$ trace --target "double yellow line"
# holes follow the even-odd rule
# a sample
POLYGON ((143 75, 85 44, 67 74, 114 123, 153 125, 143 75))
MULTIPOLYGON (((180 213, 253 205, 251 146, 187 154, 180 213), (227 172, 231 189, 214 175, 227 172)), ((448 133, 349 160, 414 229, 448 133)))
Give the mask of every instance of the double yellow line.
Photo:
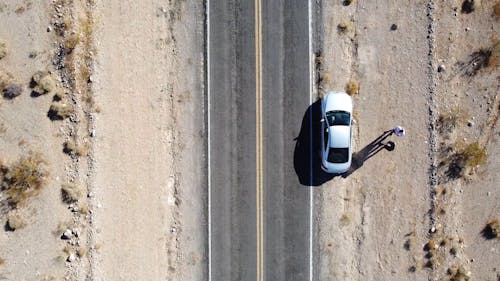
POLYGON ((257 281, 264 281, 264 268, 263 225, 263 151, 262 106, 262 31, 261 0, 255 0, 255 46, 256 54, 255 58, 256 70, 256 221, 257 231, 256 235, 257 239, 257 281))

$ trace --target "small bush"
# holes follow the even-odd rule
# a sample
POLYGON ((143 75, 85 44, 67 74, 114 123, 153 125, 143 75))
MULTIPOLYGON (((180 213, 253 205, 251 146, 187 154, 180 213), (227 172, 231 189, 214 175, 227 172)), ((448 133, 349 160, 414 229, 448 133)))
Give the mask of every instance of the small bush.
POLYGON ((7 99, 13 99, 18 96, 22 94, 23 88, 21 85, 17 84, 9 84, 2 90, 3 94, 3 97, 7 99))
POLYGON ((475 2, 477 2, 477 0, 464 0, 462 4, 462 8, 461 9, 462 13, 466 13, 467 14, 472 13, 475 9, 477 5, 475 2))
POLYGON ((452 132, 455 128, 461 125, 465 124, 465 123, 469 117, 469 114, 461 108, 456 107, 450 111, 439 115, 436 126, 439 133, 444 134, 452 132))
POLYGON ((345 33, 351 30, 352 30, 352 24, 350 20, 343 20, 342 22, 338 24, 337 29, 339 32, 340 33, 345 33))
POLYGON ((86 215, 90 213, 89 206, 87 202, 84 202, 79 205, 78 213, 79 212, 81 214, 86 215))
MULTIPOLYGON (((493 45, 491 48, 491 54, 488 59, 487 66, 490 69, 495 69, 498 67, 500 60, 500 40, 496 39, 493 40, 493 45)), ((499 11, 500 9, 500 3, 496 5, 499 5, 499 11)))
POLYGON ((403 246, 405 250, 410 251, 414 246, 416 242, 415 243, 415 238, 412 234, 412 236, 408 238, 405 242, 403 246))
POLYGON ((340 219, 340 225, 342 226, 346 226, 350 224, 351 220, 351 219, 348 214, 343 214, 340 219))
POLYGON ((14 78, 12 74, 6 71, 3 71, 1 68, 0 71, 0 90, 2 90, 10 84, 12 83, 13 78, 14 78))
POLYGON ((446 169, 444 173, 448 178, 453 179, 464 177, 468 174, 472 174, 478 166, 483 164, 487 161, 487 156, 486 149, 479 144, 478 142, 474 142, 462 147, 461 142, 455 143, 455 148, 451 148, 449 149, 455 152, 449 156, 444 160, 440 162, 439 167, 443 167, 446 169))
POLYGON ((494 5, 493 10, 493 15, 495 16, 496 20, 500 19, 500 2, 498 2, 494 5))
POLYGON ((484 229, 482 230, 482 234, 484 238, 488 239, 492 239, 499 238, 500 228, 500 223, 497 219, 491 220, 493 221, 488 222, 484 229))
POLYGON ((20 214, 16 213, 10 213, 7 218, 6 229, 10 231, 15 231, 15 230, 24 228, 26 226, 26 222, 22 216, 20 214))
POLYGON ((347 83, 346 88, 346 90, 347 94, 352 95, 350 96, 355 95, 359 93, 360 86, 358 81, 353 79, 352 79, 347 83))
POLYGON ((76 184, 72 183, 66 183, 61 186, 61 194, 63 202, 68 204, 76 202, 82 197, 83 193, 82 187, 76 184))
POLYGON ((448 267, 447 274, 451 276, 449 280, 452 281, 466 281, 470 280, 470 275, 465 269, 463 266, 453 266, 449 268, 448 267))
POLYGON ((42 187, 48 174, 44 167, 46 163, 39 154, 34 153, 30 153, 30 155, 22 158, 12 165, 8 166, 2 165, 0 178, 1 180, 0 191, 6 195, 5 202, 0 202, 0 205, 6 204, 13 209, 22 204, 30 197, 37 194, 42 187))
POLYGON ((348 6, 352 4, 354 1, 355 0, 343 0, 343 2, 342 2, 344 6, 348 6))
POLYGON ((442 257, 438 255, 437 254, 435 251, 428 253, 429 257, 427 263, 424 265, 428 268, 436 270, 441 264, 442 260, 442 257))
POLYGON ((4 265, 6 262, 6 260, 2 258, 0 258, 0 266, 4 265))
POLYGON ((81 258, 85 257, 87 255, 88 251, 88 249, 84 247, 80 247, 79 249, 78 247, 77 254, 79 258, 81 258))
POLYGON ((50 72, 46 71, 37 71, 32 77, 32 79, 30 83, 30 87, 33 89, 32 96, 36 97, 42 95, 52 92, 56 90, 56 83, 50 72))
POLYGON ((431 240, 424 246, 424 250, 428 252, 435 250, 439 247, 438 246, 433 240, 431 240))
POLYGON ((47 116, 52 120, 62 120, 68 118, 74 113, 74 106, 66 102, 61 101, 57 101, 52 103, 49 109, 47 116))
POLYGON ((62 222, 58 223, 57 227, 56 228, 52 233, 55 235, 53 236, 59 237, 68 229, 72 229, 75 227, 75 223, 74 222, 69 220, 70 221, 62 222))
POLYGON ((75 141, 71 140, 64 142, 63 147, 64 145, 63 152, 69 155, 81 156, 85 156, 87 153, 87 147, 85 146, 78 146, 75 141))
POLYGON ((7 47, 6 42, 0 39, 0 59, 2 59, 7 55, 8 51, 7 47))
POLYGON ((460 153, 461 157, 463 157, 465 161, 467 166, 470 168, 475 168, 476 166, 484 164, 486 162, 487 156, 485 148, 481 146, 477 141, 466 146, 464 150, 460 153))
POLYGON ((80 35, 77 33, 74 33, 67 35, 64 42, 64 47, 67 54, 70 54, 76 47, 80 42, 80 35))

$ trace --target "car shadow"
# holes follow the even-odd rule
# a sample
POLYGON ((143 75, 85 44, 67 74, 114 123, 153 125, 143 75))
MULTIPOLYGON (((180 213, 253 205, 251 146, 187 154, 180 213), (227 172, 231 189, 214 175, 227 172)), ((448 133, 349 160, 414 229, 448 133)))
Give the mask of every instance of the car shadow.
POLYGON ((393 151, 395 147, 395 143, 391 141, 384 142, 388 137, 392 135, 392 130, 388 130, 384 132, 361 150, 353 154, 351 167, 346 173, 340 174, 332 174, 324 172, 321 168, 321 120, 321 100, 318 100, 309 106, 305 113, 303 118, 299 135, 295 140, 296 142, 294 152, 294 168, 300 183, 306 186, 319 186, 332 179, 337 176, 347 177, 363 166, 364 162, 378 153, 383 149, 393 151))
POLYGON ((320 133, 321 107, 321 100, 318 100, 310 105, 306 111, 303 118, 299 135, 295 140, 296 142, 294 152, 294 168, 300 183, 306 186, 319 186, 332 179, 335 175, 324 172, 321 168, 321 137, 320 133))

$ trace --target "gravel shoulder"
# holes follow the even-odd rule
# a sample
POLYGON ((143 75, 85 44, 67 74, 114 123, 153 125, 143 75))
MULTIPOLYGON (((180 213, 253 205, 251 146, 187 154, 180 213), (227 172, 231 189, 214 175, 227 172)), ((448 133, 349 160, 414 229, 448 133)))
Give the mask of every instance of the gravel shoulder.
POLYGON ((94 192, 95 219, 94 240, 102 245, 93 258, 93 276, 97 280, 195 280, 207 273, 203 260, 206 255, 205 219, 204 167, 201 161, 204 151, 203 126, 203 74, 202 69, 203 41, 202 5, 177 2, 167 5, 159 1, 143 3, 136 2, 108 1, 95 6, 95 19, 99 24, 95 33, 96 59, 93 90, 101 112, 95 116, 95 128, 93 178, 91 185, 94 192))

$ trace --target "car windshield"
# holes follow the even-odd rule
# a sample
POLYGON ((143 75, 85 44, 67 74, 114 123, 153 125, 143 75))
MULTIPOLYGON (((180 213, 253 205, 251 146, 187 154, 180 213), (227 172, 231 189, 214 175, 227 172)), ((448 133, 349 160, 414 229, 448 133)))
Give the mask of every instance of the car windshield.
POLYGON ((348 160, 348 148, 330 148, 328 154, 328 162, 333 163, 346 163, 348 160))
POLYGON ((340 125, 350 126, 350 115, 348 112, 342 111, 330 111, 326 113, 326 115, 327 121, 329 126, 340 125))

